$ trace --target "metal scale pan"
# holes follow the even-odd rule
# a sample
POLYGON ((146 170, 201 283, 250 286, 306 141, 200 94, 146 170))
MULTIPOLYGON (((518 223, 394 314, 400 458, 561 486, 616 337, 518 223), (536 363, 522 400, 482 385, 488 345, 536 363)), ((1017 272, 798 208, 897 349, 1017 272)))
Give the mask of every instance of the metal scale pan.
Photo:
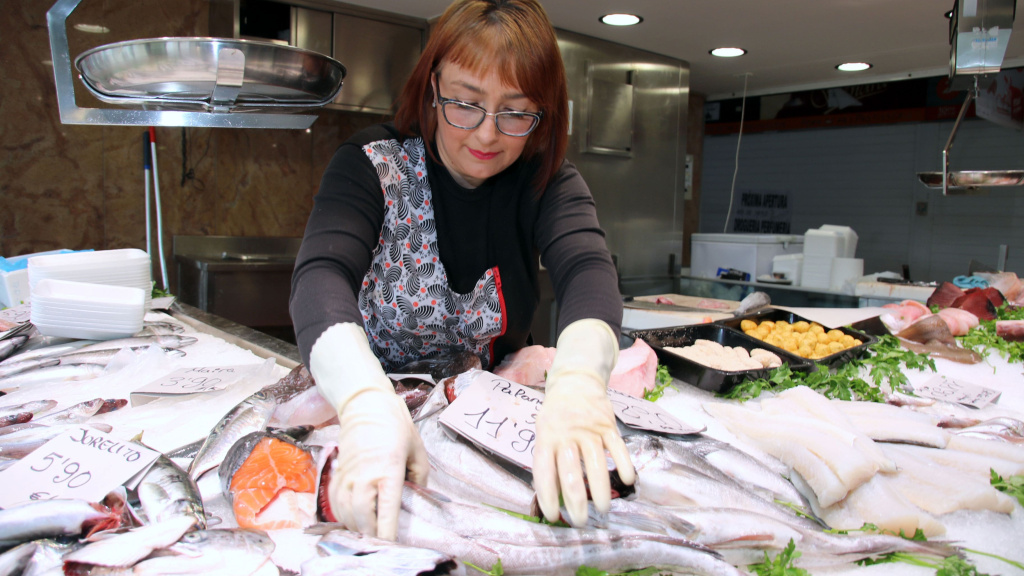
POLYGON ((217 112, 241 112, 282 108, 298 109, 319 107, 332 101, 340 90, 346 71, 340 62, 319 53, 289 46, 254 41, 213 38, 158 38, 121 42, 98 47, 84 53, 76 59, 75 64, 86 87, 103 102, 170 110, 201 110, 217 112))

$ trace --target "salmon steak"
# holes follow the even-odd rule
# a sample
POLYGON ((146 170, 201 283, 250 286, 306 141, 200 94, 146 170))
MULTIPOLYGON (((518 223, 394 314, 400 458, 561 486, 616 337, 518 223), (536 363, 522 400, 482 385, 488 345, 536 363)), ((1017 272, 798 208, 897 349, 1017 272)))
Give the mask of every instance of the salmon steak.
POLYGON ((307 500, 315 507, 315 490, 318 473, 316 463, 309 450, 288 436, 257 431, 242 438, 231 448, 219 472, 223 493, 230 503, 239 527, 251 529, 272 530, 303 527, 307 524, 309 513, 302 504, 307 500))

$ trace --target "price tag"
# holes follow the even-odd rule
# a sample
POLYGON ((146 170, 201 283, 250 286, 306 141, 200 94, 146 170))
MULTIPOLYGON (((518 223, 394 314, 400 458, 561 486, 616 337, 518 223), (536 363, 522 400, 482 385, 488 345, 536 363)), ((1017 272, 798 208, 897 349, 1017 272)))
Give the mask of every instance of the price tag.
POLYGON ((944 401, 954 402, 977 408, 982 408, 997 401, 1001 392, 944 376, 939 375, 922 384, 914 386, 914 391, 917 395, 944 401))
POLYGON ((696 427, 683 423, 653 402, 628 395, 609 388, 608 395, 614 411, 619 420, 624 424, 633 428, 671 434, 693 434, 700 433, 706 430, 706 426, 696 427))
POLYGON ((441 423, 488 451, 508 460, 525 469, 531 470, 536 436, 536 417, 543 400, 543 392, 528 388, 482 370, 439 417, 441 423))
POLYGON ((65 498, 99 502, 113 489, 141 474, 157 459, 160 453, 134 443, 117 439, 93 428, 78 427, 52 439, 0 474, 0 507, 5 508, 35 500, 65 498))
POLYGON ((181 368, 133 391, 130 395, 132 406, 136 406, 150 402, 158 398, 191 394, 205 393, 221 390, 241 378, 250 376, 260 369, 260 363, 234 366, 181 368))
POLYGON ((30 321, 31 315, 31 304, 24 304, 0 310, 0 340, 9 332, 14 333, 15 329, 19 331, 25 327, 21 326, 30 321))

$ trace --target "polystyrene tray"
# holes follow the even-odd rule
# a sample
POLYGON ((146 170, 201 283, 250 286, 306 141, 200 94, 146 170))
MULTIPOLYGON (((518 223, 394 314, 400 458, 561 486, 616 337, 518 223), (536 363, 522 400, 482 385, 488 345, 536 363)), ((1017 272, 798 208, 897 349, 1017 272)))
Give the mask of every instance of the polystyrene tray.
POLYGON ((44 279, 36 284, 33 290, 33 296, 43 298, 54 303, 58 302, 108 305, 113 309, 129 309, 134 306, 143 307, 146 297, 146 291, 140 288, 51 279, 44 279))

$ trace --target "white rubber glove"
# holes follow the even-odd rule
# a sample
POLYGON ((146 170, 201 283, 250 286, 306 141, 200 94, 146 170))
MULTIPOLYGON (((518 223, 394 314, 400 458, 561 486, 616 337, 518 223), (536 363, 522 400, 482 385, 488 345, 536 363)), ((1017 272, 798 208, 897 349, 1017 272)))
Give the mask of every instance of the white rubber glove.
POLYGON ((544 401, 537 419, 537 442, 534 452, 533 478, 539 504, 547 521, 554 522, 559 519, 559 491, 562 496, 573 526, 584 526, 587 520, 587 494, 581 464, 582 459, 595 508, 602 513, 609 511, 611 491, 605 449, 609 451, 622 481, 629 485, 635 481, 635 472, 626 447, 619 434, 613 409, 607 395, 607 382, 618 356, 618 345, 613 331, 605 322, 594 319, 583 319, 566 326, 558 340, 556 355, 548 374, 544 401))
POLYGON ((363 329, 352 323, 340 323, 331 327, 322 334, 312 348, 309 368, 321 394, 338 412, 341 429, 339 436, 339 455, 335 460, 328 492, 331 507, 336 516, 348 529, 390 540, 396 539, 403 484, 406 479, 421 485, 426 483, 429 465, 424 447, 405 404, 395 393, 392 383, 371 351, 363 329))

